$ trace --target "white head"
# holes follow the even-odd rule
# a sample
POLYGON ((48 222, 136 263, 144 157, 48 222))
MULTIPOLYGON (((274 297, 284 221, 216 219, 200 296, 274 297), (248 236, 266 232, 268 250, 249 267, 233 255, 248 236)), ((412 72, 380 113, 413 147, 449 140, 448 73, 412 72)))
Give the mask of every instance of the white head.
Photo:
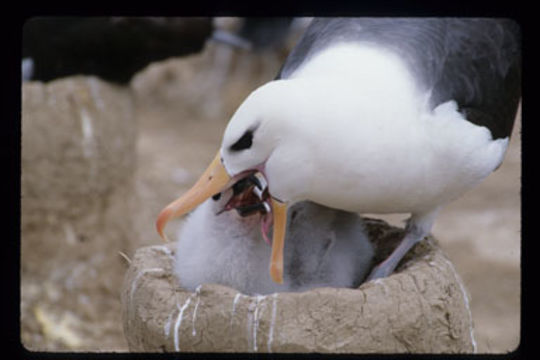
POLYGON ((284 94, 288 91, 288 82, 283 79, 265 84, 250 94, 233 115, 225 131, 220 151, 223 164, 229 175, 233 177, 246 170, 260 170, 271 155, 278 144, 286 138, 286 127, 289 122, 287 109, 291 103, 284 94))

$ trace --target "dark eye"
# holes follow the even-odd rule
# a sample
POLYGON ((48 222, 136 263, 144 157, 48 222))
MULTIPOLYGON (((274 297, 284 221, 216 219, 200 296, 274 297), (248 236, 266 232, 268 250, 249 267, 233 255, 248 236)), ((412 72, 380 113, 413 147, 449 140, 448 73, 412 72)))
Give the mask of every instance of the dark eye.
POLYGON ((232 145, 230 146, 230 150, 234 151, 238 151, 250 148, 252 145, 253 135, 253 131, 251 130, 247 130, 238 141, 237 141, 232 145))
POLYGON ((212 198, 214 201, 218 201, 220 199, 221 195, 221 193, 218 193, 214 195, 213 194, 212 198))

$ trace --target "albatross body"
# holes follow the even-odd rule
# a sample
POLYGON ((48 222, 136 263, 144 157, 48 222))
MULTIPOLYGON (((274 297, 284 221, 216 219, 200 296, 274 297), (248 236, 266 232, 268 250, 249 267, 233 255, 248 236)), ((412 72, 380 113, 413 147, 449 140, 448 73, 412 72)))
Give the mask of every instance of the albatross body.
MULTIPOLYGON (((356 212, 411 214, 403 241, 389 258, 374 269, 371 279, 389 275, 407 251, 430 232, 439 209, 479 183, 501 164, 508 144, 520 97, 520 52, 519 25, 509 20, 481 19, 397 19, 328 18, 314 20, 283 66, 277 78, 254 91, 234 114, 225 131, 221 148, 212 165, 194 188, 212 191, 229 186, 229 182, 258 170, 267 178, 272 205, 274 226, 271 272, 273 280, 280 281, 287 208, 296 202, 308 200, 333 208, 356 212)), ((193 202, 189 196, 180 199, 163 212, 157 228, 170 216, 183 213, 193 202)))

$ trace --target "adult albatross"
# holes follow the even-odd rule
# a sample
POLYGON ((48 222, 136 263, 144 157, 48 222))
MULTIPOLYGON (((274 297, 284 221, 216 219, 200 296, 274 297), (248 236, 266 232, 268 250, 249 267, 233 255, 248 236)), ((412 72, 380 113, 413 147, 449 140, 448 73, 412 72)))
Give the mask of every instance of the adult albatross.
POLYGON ((270 274, 274 281, 282 283, 283 263, 283 242, 285 237, 287 208, 298 201, 309 200, 333 208, 362 213, 411 213, 404 238, 392 254, 372 271, 370 279, 388 276, 412 246, 429 234, 439 209, 476 185, 500 165, 506 152, 521 93, 520 28, 514 21, 506 19, 415 18, 322 18, 313 21, 286 61, 277 78, 252 92, 232 117, 225 131, 220 149, 213 161, 192 189, 161 211, 156 224, 161 236, 168 219, 188 212, 207 198, 255 171, 261 172, 267 180, 273 219, 273 232, 270 274))

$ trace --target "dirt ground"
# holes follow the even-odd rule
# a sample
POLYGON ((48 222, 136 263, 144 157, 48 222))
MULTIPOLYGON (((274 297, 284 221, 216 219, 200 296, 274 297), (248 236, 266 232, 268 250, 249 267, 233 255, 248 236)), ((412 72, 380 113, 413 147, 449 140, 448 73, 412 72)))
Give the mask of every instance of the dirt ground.
MULTIPOLYGON (((154 221, 160 209, 191 186, 218 150, 222 134, 229 118, 245 96, 259 85, 273 78, 283 59, 282 55, 269 55, 233 54, 230 69, 225 72, 217 71, 215 63, 217 48, 209 46, 203 54, 188 58, 171 60, 152 65, 139 74, 131 83, 138 126, 137 157, 137 168, 135 176, 135 194, 143 205, 136 215, 140 231, 125 251, 128 259, 139 246, 161 243, 154 229, 154 221)), ((433 232, 461 275, 470 294, 478 352, 506 352, 514 349, 519 345, 521 280, 520 275, 520 183, 521 169, 520 114, 509 146, 510 147, 502 166, 479 186, 441 211, 433 232)), ((46 338, 26 334, 22 343, 31 348, 55 350, 59 348, 48 343, 46 338)), ((121 326, 113 328, 120 332, 110 336, 119 340, 105 349, 98 346, 96 350, 127 351, 126 343, 121 338, 121 326)), ((404 215, 379 217, 401 226, 404 215)), ((168 224, 166 233, 173 238, 179 221, 168 224)), ((35 282, 23 276, 22 286, 35 282)), ((222 58, 227 58, 227 51, 219 50, 222 58)), ((33 326, 32 331, 40 333, 39 326, 33 326)), ((98 334, 92 343, 99 344, 98 334)), ((125 261, 118 255, 118 262, 125 261)), ((59 349, 74 349, 65 346, 59 349)))

